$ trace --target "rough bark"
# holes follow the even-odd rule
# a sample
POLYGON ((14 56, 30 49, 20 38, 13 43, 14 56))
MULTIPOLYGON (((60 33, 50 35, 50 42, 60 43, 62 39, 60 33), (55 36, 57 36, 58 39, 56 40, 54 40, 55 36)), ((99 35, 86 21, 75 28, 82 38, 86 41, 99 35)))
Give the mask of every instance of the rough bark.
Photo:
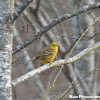
POLYGON ((7 21, 9 17, 9 15, 13 12, 14 4, 14 0, 1 0, 0 3, 0 100, 12 100, 12 92, 11 77, 11 69, 12 53, 12 25, 10 25, 7 21))

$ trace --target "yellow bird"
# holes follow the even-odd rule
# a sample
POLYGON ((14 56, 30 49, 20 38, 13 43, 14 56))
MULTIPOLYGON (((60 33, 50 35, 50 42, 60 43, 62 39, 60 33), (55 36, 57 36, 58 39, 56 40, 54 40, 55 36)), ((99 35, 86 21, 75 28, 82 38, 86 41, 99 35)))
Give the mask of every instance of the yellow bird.
POLYGON ((27 63, 31 61, 39 60, 43 62, 43 63, 47 63, 52 62, 55 58, 57 54, 58 50, 58 47, 56 43, 54 42, 51 44, 46 48, 42 51, 41 51, 35 56, 33 58, 26 62, 27 63))

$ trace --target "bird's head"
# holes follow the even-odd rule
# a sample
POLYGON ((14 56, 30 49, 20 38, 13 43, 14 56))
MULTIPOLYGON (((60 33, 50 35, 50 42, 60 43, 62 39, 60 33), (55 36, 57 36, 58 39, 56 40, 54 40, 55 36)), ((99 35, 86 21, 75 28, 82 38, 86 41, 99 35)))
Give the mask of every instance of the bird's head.
POLYGON ((58 46, 54 41, 51 45, 50 43, 50 47, 53 48, 58 49, 58 46))

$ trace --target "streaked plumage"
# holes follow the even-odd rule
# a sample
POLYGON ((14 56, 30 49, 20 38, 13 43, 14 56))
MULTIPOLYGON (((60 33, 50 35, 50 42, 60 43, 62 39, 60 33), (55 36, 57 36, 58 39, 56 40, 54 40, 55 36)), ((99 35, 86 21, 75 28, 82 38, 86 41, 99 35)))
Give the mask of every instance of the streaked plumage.
POLYGON ((28 62, 33 60, 33 61, 37 60, 37 59, 42 61, 43 63, 47 63, 52 62, 55 58, 58 51, 58 47, 56 43, 54 42, 51 44, 46 48, 42 51, 41 51, 34 57, 30 60, 25 63, 29 63, 28 62))

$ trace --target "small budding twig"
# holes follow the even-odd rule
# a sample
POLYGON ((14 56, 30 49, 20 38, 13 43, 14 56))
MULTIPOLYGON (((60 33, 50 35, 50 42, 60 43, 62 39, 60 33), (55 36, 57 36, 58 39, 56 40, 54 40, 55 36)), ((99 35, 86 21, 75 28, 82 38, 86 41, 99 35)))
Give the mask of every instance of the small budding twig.
MULTIPOLYGON (((62 99, 66 94, 72 87, 72 85, 70 85, 67 89, 58 100, 62 99)), ((73 85, 73 82, 72 83, 73 85)))
POLYGON ((15 86, 22 82, 26 81, 27 80, 35 75, 45 71, 51 68, 56 67, 60 65, 63 65, 72 63, 78 60, 92 51, 100 47, 100 41, 87 48, 82 51, 78 54, 68 59, 62 59, 49 63, 43 65, 38 68, 35 69, 21 76, 20 77, 13 80, 12 81, 12 85, 15 86))
POLYGON ((13 64, 20 59, 20 55, 16 55, 18 56, 12 60, 12 64, 13 64))
MULTIPOLYGON (((78 16, 77 15, 85 12, 93 9, 98 8, 100 7, 100 2, 97 3, 88 5, 78 9, 77 10, 70 13, 67 13, 55 19, 49 24, 47 25, 38 32, 36 32, 36 34, 28 39, 28 40, 21 44, 20 44, 14 48, 12 55, 13 53, 13 55, 18 52, 22 50, 22 49, 26 47, 38 39, 49 30, 55 26, 56 25, 64 21, 65 20, 66 20, 74 16, 78 16)), ((13 18, 13 15, 17 13, 14 13, 11 18, 13 18)), ((12 20, 15 20, 17 17, 18 16, 15 16, 16 18, 12 20)), ((29 0, 28 2, 30 2, 29 0)))
POLYGON ((75 44, 73 48, 71 50, 68 56, 67 57, 69 58, 71 54, 72 54, 74 49, 75 49, 76 46, 83 37, 89 30, 91 27, 95 25, 95 23, 99 21, 100 19, 100 15, 99 17, 95 19, 94 23, 89 26, 85 31, 84 34, 83 32, 81 36, 75 44))
POLYGON ((47 91, 45 96, 44 96, 43 100, 45 100, 46 97, 54 86, 55 86, 55 83, 59 75, 62 71, 64 65, 62 65, 62 66, 55 78, 51 86, 48 91, 47 91))
POLYGON ((74 82, 72 82, 71 85, 68 86, 61 91, 59 92, 50 99, 51 100, 53 100, 56 96, 57 98, 57 95, 61 94, 62 95, 66 93, 65 92, 62 94, 61 93, 65 90, 66 90, 67 87, 67 91, 71 88, 74 82))
POLYGON ((89 73, 84 77, 82 78, 74 85, 69 89, 67 89, 64 94, 65 95, 63 95, 57 100, 61 100, 69 91, 75 87, 83 80, 87 77, 91 75, 96 69, 100 67, 100 65, 96 67, 89 73))
MULTIPOLYGON (((94 23, 89 26, 85 31, 86 32, 82 33, 81 37, 80 37, 71 50, 67 57, 67 59, 72 55, 73 51, 79 42, 83 37, 89 30, 91 27, 95 25, 95 23, 99 21, 100 17, 100 16, 96 19, 95 19, 94 23)), ((43 99, 44 100, 45 100, 45 99, 47 95, 48 93, 49 95, 50 90, 53 88, 56 81, 62 70, 64 66, 63 64, 59 71, 56 77, 53 82, 51 87, 50 88, 47 92, 43 99)), ((64 93, 64 97, 66 94, 66 93, 64 93)), ((70 89, 66 90, 67 93, 68 90, 70 89)), ((62 98, 62 97, 61 96, 61 98, 62 98)), ((60 99, 59 98, 59 100, 60 100, 60 99)))
MULTIPOLYGON (((19 60, 20 59, 20 55, 21 54, 17 55, 17 57, 12 60, 12 64, 13 64, 19 60)), ((25 48, 22 52, 23 52, 29 48, 25 48)))
MULTIPOLYGON (((67 57, 67 60, 73 52, 73 51, 79 42, 83 37, 89 30, 91 27, 95 25, 95 23, 99 21, 100 19, 100 15, 99 17, 95 19, 94 23, 89 26, 85 31, 86 32, 82 33, 81 37, 80 37, 71 50, 67 57)), ((72 88, 70 90, 66 90, 66 93, 57 100, 59 100, 67 94, 72 88)), ((84 79, 80 80, 75 86, 74 84, 74 87, 82 81, 84 79)), ((85 78, 86 78, 86 77, 85 76, 85 78)))

